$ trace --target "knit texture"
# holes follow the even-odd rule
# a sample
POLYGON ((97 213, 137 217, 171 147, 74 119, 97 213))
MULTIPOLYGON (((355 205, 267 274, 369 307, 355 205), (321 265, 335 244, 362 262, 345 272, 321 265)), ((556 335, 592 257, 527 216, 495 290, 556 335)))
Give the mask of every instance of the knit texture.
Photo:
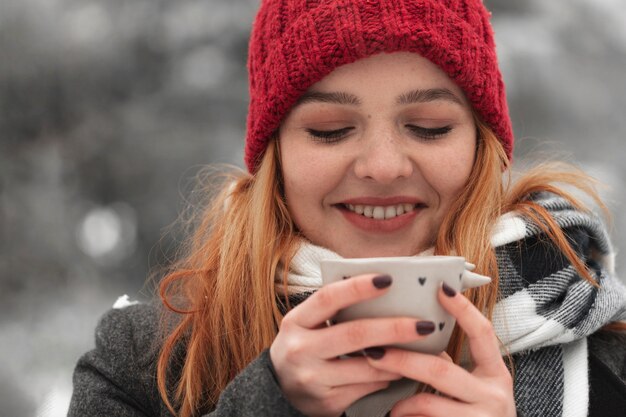
POLYGON ((286 114, 308 88, 338 67, 378 53, 404 51, 418 53, 438 66, 463 90, 474 109, 498 136, 510 159, 513 151, 513 135, 502 77, 498 67, 492 28, 490 24, 490 13, 479 0, 263 0, 255 20, 250 38, 248 63, 250 100, 248 115, 245 160, 250 172, 255 172, 270 137, 275 133, 286 114))

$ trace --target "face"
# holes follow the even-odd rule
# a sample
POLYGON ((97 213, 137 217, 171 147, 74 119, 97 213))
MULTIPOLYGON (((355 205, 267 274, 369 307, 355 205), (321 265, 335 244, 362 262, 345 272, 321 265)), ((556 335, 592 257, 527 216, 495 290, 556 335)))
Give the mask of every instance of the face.
POLYGON ((344 257, 411 256, 431 247, 445 215, 466 184, 472 168, 476 150, 476 128, 470 106, 460 88, 438 67, 419 55, 405 52, 379 54, 339 67, 308 90, 285 118, 279 130, 280 155, 286 201, 291 215, 299 229, 312 243, 331 249, 344 257))

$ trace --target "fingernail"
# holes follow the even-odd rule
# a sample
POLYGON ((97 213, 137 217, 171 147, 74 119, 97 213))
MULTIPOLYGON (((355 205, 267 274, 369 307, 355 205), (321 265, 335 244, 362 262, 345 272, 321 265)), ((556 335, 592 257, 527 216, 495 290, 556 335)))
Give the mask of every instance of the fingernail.
POLYGON ((379 289, 382 289, 390 286, 392 282, 392 277, 388 275, 382 275, 374 277, 372 281, 374 286, 379 289))
POLYGON ((369 357, 376 360, 380 359, 384 356, 385 352, 385 349, 380 347, 368 347, 370 348, 365 348, 363 351, 364 354, 369 357))
POLYGON ((449 297, 453 297, 456 295, 456 291, 444 282, 442 285, 443 292, 449 297))
POLYGON ((435 325, 433 322, 429 321, 420 321, 416 323, 416 330, 419 335, 427 335, 433 333, 435 329, 435 325))

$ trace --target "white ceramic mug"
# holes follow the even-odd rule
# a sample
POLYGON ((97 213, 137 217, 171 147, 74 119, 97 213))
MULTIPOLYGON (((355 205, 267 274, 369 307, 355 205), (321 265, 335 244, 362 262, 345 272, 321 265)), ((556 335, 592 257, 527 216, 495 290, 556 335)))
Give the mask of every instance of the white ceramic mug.
POLYGON ((324 285, 354 276, 369 273, 391 275, 393 282, 387 293, 379 297, 353 305, 340 311, 333 320, 339 322, 362 318, 393 317, 405 316, 435 322, 435 331, 421 340, 393 346, 426 353, 438 354, 446 348, 456 321, 437 301, 437 292, 443 282, 458 292, 473 287, 481 286, 490 282, 491 278, 470 272, 475 266, 466 262, 463 257, 451 256, 420 256, 414 257, 366 258, 321 260, 321 272, 324 285))

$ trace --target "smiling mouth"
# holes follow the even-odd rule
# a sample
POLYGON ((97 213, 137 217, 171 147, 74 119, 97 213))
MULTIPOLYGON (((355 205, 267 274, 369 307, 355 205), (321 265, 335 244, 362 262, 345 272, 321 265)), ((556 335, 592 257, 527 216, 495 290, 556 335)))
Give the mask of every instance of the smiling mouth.
POLYGON ((339 204, 339 206, 349 211, 360 215, 367 218, 378 220, 384 220, 396 218, 396 217, 416 211, 418 209, 426 207, 425 204, 420 203, 418 204, 405 203, 399 204, 385 206, 371 205, 367 205, 339 204))

